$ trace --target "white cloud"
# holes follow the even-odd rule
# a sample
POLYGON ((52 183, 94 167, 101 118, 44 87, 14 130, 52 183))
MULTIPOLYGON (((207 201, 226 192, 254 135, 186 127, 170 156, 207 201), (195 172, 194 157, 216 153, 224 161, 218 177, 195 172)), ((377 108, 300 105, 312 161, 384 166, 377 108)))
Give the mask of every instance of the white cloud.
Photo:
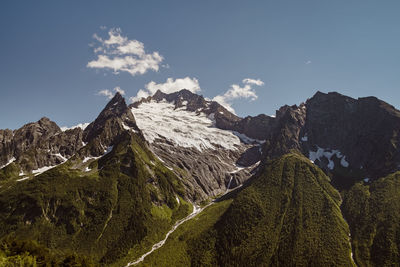
POLYGON ((313 62, 309 60, 304 63, 307 65, 312 63, 313 62))
POLYGON ((153 81, 150 82, 145 85, 145 89, 140 89, 135 97, 131 97, 130 100, 132 103, 138 101, 143 98, 154 95, 158 90, 168 94, 171 93, 182 90, 182 89, 186 89, 194 93, 201 91, 200 87, 199 82, 196 78, 184 77, 186 78, 179 78, 174 80, 173 78, 168 78, 165 83, 157 83, 153 81))
POLYGON ((111 99, 113 96, 113 94, 110 90, 106 89, 105 90, 101 90, 96 94, 105 96, 109 99, 111 99))
POLYGON ((97 54, 97 59, 88 62, 87 66, 88 68, 107 69, 111 69, 116 75, 120 72, 128 72, 133 76, 146 73, 149 70, 158 71, 163 60, 163 58, 157 51, 146 54, 143 42, 135 40, 129 40, 126 36, 122 36, 122 31, 118 28, 109 30, 108 35, 108 39, 103 39, 95 33, 92 37, 100 44, 92 50, 97 54))
POLYGON ((245 84, 253 84, 259 86, 260 86, 264 85, 264 82, 259 79, 255 79, 245 78, 247 79, 243 79, 242 82, 245 84))
POLYGON ((150 96, 149 92, 146 91, 142 89, 140 89, 135 97, 130 97, 129 99, 131 103, 137 102, 138 101, 142 99, 143 98, 148 98, 146 97, 150 96))
POLYGON ((256 100, 258 97, 255 91, 252 87, 252 85, 255 85, 260 86, 264 85, 264 82, 259 79, 256 80, 254 79, 247 78, 242 80, 242 81, 244 85, 242 88, 240 85, 236 84, 232 84, 230 89, 223 94, 224 95, 218 95, 213 98, 214 99, 212 100, 217 102, 223 106, 229 111, 235 114, 235 112, 232 106, 234 100, 239 98, 243 98, 248 99, 252 101, 256 100))
MULTIPOLYGON (((107 89, 103 89, 105 90, 101 90, 96 94, 99 95, 105 96, 109 99, 112 99, 114 95, 115 94, 111 91, 107 89)), ((121 94, 121 95, 125 95, 125 91, 123 90, 119 87, 116 87, 112 90, 115 92, 117 92, 121 94)))
POLYGON ((123 90, 119 87, 115 87, 114 90, 116 92, 120 93, 121 95, 125 95, 125 91, 123 90))

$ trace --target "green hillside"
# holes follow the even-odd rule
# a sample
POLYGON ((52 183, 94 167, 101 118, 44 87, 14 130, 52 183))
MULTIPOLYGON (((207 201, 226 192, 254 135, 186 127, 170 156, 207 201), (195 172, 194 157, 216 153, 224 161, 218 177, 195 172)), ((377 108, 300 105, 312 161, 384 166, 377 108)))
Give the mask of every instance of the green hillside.
MULTIPOLYGON (((55 261, 59 262, 72 255, 85 258, 108 265, 124 257, 132 247, 136 249, 129 255, 134 257, 143 253, 154 243, 162 238, 174 222, 190 213, 192 209, 191 205, 183 200, 184 189, 178 178, 158 161, 148 149, 141 138, 127 133, 118 144, 114 146, 112 151, 99 159, 86 163, 76 156, 67 162, 33 178, 20 182, 16 182, 0 194, 0 238, 6 243, 14 242, 19 243, 32 240, 49 249, 55 261), (180 195, 180 203, 175 199, 180 195), (84 171, 86 166, 91 171, 84 171)), ((7 245, 2 247, 0 255, 3 259, 11 255, 7 245)), ((25 250, 19 249, 21 256, 25 250)), ((32 255, 27 249, 26 255, 32 255)))
POLYGON ((379 179, 369 184, 359 183, 353 186, 345 195, 343 206, 343 211, 351 229, 352 237, 352 244, 356 263, 360 266, 400 266, 400 172, 398 172, 379 179))
POLYGON ((291 153, 270 162, 266 165, 259 176, 254 178, 253 182, 230 199, 214 204, 206 209, 197 217, 191 221, 187 222, 171 236, 166 245, 146 258, 142 266, 354 266, 352 261, 348 235, 349 229, 341 214, 339 206, 341 201, 339 193, 330 185, 328 177, 318 168, 302 155, 291 153))

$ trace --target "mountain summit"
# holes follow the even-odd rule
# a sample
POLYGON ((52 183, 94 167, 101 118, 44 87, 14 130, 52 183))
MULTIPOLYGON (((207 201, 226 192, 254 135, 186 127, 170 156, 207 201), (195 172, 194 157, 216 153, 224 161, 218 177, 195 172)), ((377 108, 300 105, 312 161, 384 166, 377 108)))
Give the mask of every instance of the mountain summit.
POLYGON ((87 126, 83 133, 83 140, 86 142, 92 141, 96 144, 92 147, 91 154, 97 156, 102 154, 105 148, 114 144, 121 134, 127 130, 130 130, 136 133, 141 133, 137 126, 135 119, 121 94, 117 92, 113 98, 109 102, 94 121, 87 126))

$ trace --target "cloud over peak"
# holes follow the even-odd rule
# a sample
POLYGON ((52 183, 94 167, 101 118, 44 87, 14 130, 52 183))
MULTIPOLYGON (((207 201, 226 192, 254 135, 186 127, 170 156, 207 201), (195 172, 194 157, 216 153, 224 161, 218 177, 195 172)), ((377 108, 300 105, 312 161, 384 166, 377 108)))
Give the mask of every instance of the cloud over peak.
MULTIPOLYGON (((97 95, 105 96, 109 99, 112 99, 114 95, 114 94, 111 90, 105 89, 103 90, 98 91, 97 95)), ((117 92, 121 94, 121 95, 125 95, 125 91, 123 90, 119 87, 116 87, 112 90, 115 92, 117 92)))
POLYGON ((200 87, 199 82, 196 78, 184 77, 186 78, 178 78, 174 80, 173 78, 169 78, 163 83, 157 83, 153 81, 150 82, 145 85, 145 89, 140 89, 135 97, 131 97, 130 100, 132 103, 138 101, 143 98, 154 95, 158 90, 168 94, 171 93, 182 90, 182 89, 186 89, 194 93, 201 91, 200 87))
POLYGON ((253 79, 247 78, 242 80, 242 83, 245 85, 242 87, 237 84, 232 84, 229 90, 228 90, 222 95, 218 95, 213 98, 214 99, 212 100, 217 102, 223 106, 229 111, 235 114, 235 110, 232 107, 233 101, 236 99, 241 98, 248 99, 252 101, 256 100, 258 97, 255 91, 252 87, 252 85, 260 86, 264 85, 264 82, 259 79, 253 79))
POLYGON ((93 48, 94 53, 97 54, 97 59, 88 62, 87 68, 106 69, 112 70, 116 75, 120 72, 129 72, 132 76, 144 74, 149 70, 158 71, 163 60, 163 57, 156 51, 152 53, 146 53, 143 43, 137 40, 130 40, 125 36, 122 35, 122 31, 118 28, 113 28, 108 31, 108 38, 104 39, 96 34, 92 36, 99 44, 93 48))

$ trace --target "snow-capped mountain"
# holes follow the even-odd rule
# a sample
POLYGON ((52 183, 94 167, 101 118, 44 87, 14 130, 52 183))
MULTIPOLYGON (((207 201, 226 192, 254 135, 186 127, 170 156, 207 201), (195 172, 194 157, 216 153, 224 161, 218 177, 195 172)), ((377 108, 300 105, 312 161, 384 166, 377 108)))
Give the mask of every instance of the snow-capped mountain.
POLYGON ((261 159, 261 146, 264 141, 251 138, 240 132, 217 127, 225 122, 236 122, 241 120, 217 103, 205 99, 186 90, 171 94, 164 94, 159 91, 153 96, 131 105, 131 110, 135 117, 138 125, 153 151, 160 159, 184 181, 194 201, 206 199, 211 196, 216 196, 226 191, 229 183, 231 189, 241 184, 251 176, 261 159))
POLYGON ((258 266, 268 262, 272 265, 352 266, 356 263, 364 266, 398 265, 398 249, 400 245, 395 233, 400 231, 398 208, 400 204, 400 111, 375 97, 354 99, 337 93, 317 93, 302 104, 281 107, 274 117, 265 115, 238 117, 219 104, 184 89, 168 95, 160 91, 129 106, 118 92, 93 122, 64 130, 45 117, 15 130, 0 130, 0 239, 8 240, 30 238, 51 251, 56 251, 53 262, 70 262, 78 253, 84 263, 87 257, 102 265, 151 264, 158 266, 207 265, 225 266, 244 265, 258 266), (176 236, 173 231, 184 225, 176 236))

